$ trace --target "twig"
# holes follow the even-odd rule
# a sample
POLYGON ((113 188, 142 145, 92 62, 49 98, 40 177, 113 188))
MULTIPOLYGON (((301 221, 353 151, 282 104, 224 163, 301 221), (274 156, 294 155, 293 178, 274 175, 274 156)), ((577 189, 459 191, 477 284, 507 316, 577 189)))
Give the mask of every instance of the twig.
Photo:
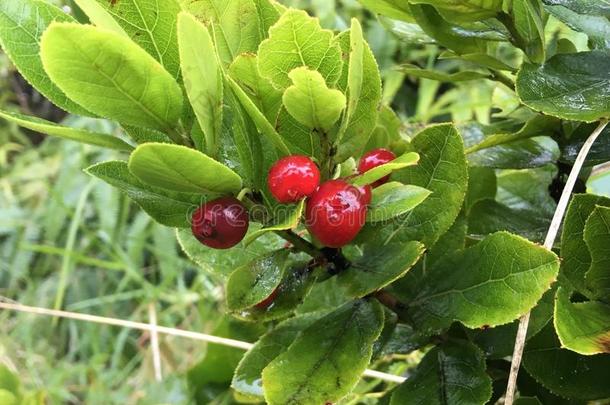
POLYGON ((153 357, 153 363, 155 378, 158 382, 162 381, 162 369, 158 335, 157 322, 157 317, 156 313, 155 304, 151 302, 148 307, 149 317, 149 322, 151 329, 150 335, 151 337, 151 346, 153 357))
MULTIPOLYGON (((549 250, 552 250, 556 238, 577 179, 588 154, 594 142, 602 132, 609 122, 604 119, 586 141, 583 145, 575 161, 566 183, 554 215, 543 246, 549 250)), ((512 359, 510 372, 505 399, 505 405, 512 405, 514 400, 517 378, 521 362, 527 334, 530 317, 529 312, 520 318, 518 331, 516 337, 512 359)))
MULTIPOLYGON (((152 333, 154 328, 158 333, 217 344, 244 350, 248 350, 252 348, 253 344, 232 339, 179 329, 161 326, 154 327, 149 324, 119 319, 65 311, 23 305, 18 303, 4 302, 8 300, 0 297, 0 309, 4 309, 14 311, 39 315, 63 318, 128 328, 145 331, 152 333)), ((363 374, 363 376, 374 378, 390 382, 401 383, 407 380, 403 377, 368 369, 363 374)))

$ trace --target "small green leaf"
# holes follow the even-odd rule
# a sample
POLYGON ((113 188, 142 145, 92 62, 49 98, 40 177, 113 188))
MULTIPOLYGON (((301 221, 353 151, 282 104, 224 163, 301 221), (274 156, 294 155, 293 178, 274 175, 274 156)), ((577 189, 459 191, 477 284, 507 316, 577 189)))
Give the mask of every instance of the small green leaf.
POLYGON ((412 152, 408 152, 385 164, 375 167, 360 175, 353 178, 352 183, 359 186, 362 186, 373 183, 391 174, 395 171, 416 165, 419 162, 420 158, 419 154, 412 152))
POLYGON ((409 22, 413 22, 413 18, 410 11, 408 2, 403 2, 400 0, 358 0, 362 5, 375 13, 394 19, 409 22))
POLYGON ((600 51, 592 51, 573 54, 559 54, 554 56, 543 65, 524 64, 517 77, 516 87, 518 95, 523 103, 535 110, 564 119, 591 122, 606 117, 610 117, 610 55, 600 51))
POLYGON ((468 22, 476 22, 488 18, 492 18, 498 14, 502 9, 502 0, 413 0, 409 3, 418 4, 429 4, 435 7, 438 11, 446 20, 459 23, 468 22))
POLYGON ((144 51, 126 38, 116 33, 85 25, 61 23, 53 23, 43 36, 41 43, 41 55, 45 69, 53 81, 71 98, 89 110, 104 117, 116 120, 124 124, 146 127, 161 130, 172 130, 182 113, 182 91, 170 74, 156 61, 144 51))
POLYGON ((126 37, 130 37, 127 33, 108 10, 104 6, 102 3, 97 0, 74 0, 74 2, 87 16, 92 24, 100 28, 110 30, 126 37))
POLYGON ((270 79, 276 88, 285 89, 291 85, 289 74, 293 69, 303 66, 308 67, 313 70, 317 70, 323 77, 328 86, 333 87, 341 75, 341 51, 334 41, 332 32, 321 28, 318 20, 307 15, 305 11, 291 9, 282 15, 280 19, 270 30, 270 37, 261 43, 258 51, 259 61, 259 69, 262 75, 270 79))
POLYGON ((320 404, 337 401, 351 391, 358 381, 371 359, 373 343, 381 333, 384 321, 383 310, 376 301, 357 300, 344 305, 315 322, 302 332, 284 353, 275 358, 263 371, 263 385, 267 402, 271 405, 302 404, 320 404))
POLYGON ((263 228, 249 234, 244 240, 244 244, 247 246, 261 236, 268 232, 286 230, 292 229, 297 227, 300 221, 305 205, 305 201, 303 198, 297 205, 287 206, 283 205, 274 210, 276 212, 276 216, 271 224, 267 225, 263 228))
POLYGON ((228 193, 237 193, 242 187, 241 178, 229 168, 200 152, 183 146, 158 143, 148 143, 139 146, 132 154, 129 161, 129 170, 142 181, 152 186, 163 188, 170 190, 182 192, 223 194, 228 193))
POLYGON ((227 305, 230 311, 237 311, 249 308, 254 306, 270 296, 280 283, 287 265, 288 250, 279 250, 271 253, 241 267, 236 269, 230 276, 227 282, 226 290, 227 298, 227 305))
POLYGON ((424 251, 424 245, 418 242, 413 241, 405 243, 396 243, 383 246, 373 246, 365 245, 363 255, 359 258, 353 261, 351 266, 347 269, 341 272, 338 277, 338 284, 345 287, 350 297, 360 298, 385 287, 406 274, 419 259, 424 251))
POLYGON ((288 74, 293 83, 293 85, 285 90, 283 97, 283 103, 287 111, 301 124, 313 129, 317 129, 327 132, 338 120, 346 106, 346 100, 345 96, 341 91, 328 88, 321 74, 306 67, 301 67, 293 70, 288 74))
POLYGON ((540 64, 545 62, 546 58, 545 30, 546 16, 542 4, 540 0, 521 0, 512 2, 512 12, 515 28, 519 36, 520 45, 532 63, 540 64))
POLYGON ((272 330, 260 338, 256 343, 244 356, 237 367, 231 384, 232 388, 241 393, 247 395, 259 397, 262 402, 264 394, 262 383, 262 373, 264 368, 274 359, 283 352, 294 341, 301 331, 307 328, 321 317, 319 313, 296 316, 279 324, 272 330))
POLYGON ((410 185, 406 185, 396 182, 390 182, 378 187, 373 190, 371 203, 366 216, 367 222, 379 222, 388 220, 404 214, 412 210, 426 200, 432 192, 419 186, 410 185))
POLYGON ((587 220, 584 232, 584 239, 588 247, 591 257, 591 266, 585 275, 585 284, 591 291, 594 297, 605 300, 610 300, 610 208, 597 206, 593 211, 587 220))
POLYGON ((205 201, 204 196, 197 194, 179 193, 166 190, 161 188, 153 187, 143 183, 130 173, 126 162, 118 161, 110 161, 97 164, 86 169, 88 173, 104 181, 120 190, 133 200, 156 221, 164 225, 172 227, 190 228, 190 218, 194 210, 205 201))
POLYGON ((38 118, 17 113, 0 110, 0 118, 13 122, 22 127, 45 134, 56 136, 66 139, 97 146, 123 151, 132 151, 133 147, 117 137, 110 135, 95 133, 85 130, 62 126, 55 123, 38 118))
POLYGON ((523 357, 523 365, 526 371, 541 384, 555 394, 565 398, 585 400, 591 400, 602 399, 610 397, 610 387, 608 383, 607 372, 610 368, 610 354, 601 354, 590 356, 583 356, 566 349, 562 349, 553 327, 550 322, 543 330, 531 339, 526 346, 523 357))
POLYGON ((436 332, 447 327, 456 320, 470 328, 491 327, 511 322, 534 307, 555 280, 559 269, 559 260, 555 254, 520 237, 503 232, 499 232, 489 236, 471 248, 444 257, 422 275, 410 277, 414 272, 407 273, 403 284, 409 287, 400 293, 408 308, 408 314, 417 327, 425 331, 436 332))
MULTIPOLYGON (((601 50, 606 49, 610 46, 610 22, 607 16, 603 16, 599 14, 593 14, 588 15, 584 13, 576 6, 574 10, 559 4, 567 2, 554 2, 546 1, 550 4, 545 7, 548 12, 574 30, 585 33, 596 48, 601 50)), ((585 2, 578 2, 584 6, 589 5, 594 6, 596 2, 583 1, 585 2)))
MULTIPOLYGON (((181 8, 177 0, 157 0, 153 2, 146 0, 120 0, 116 1, 96 0, 115 20, 136 44, 143 49, 163 66, 174 78, 178 78, 180 71, 180 61, 178 53, 176 26, 176 20, 181 8)), ((94 23, 102 28, 111 28, 106 25, 102 26, 97 18, 94 23)))
POLYGON ((575 303, 570 302, 570 293, 563 288, 559 288, 556 294, 554 317, 555 329, 563 347, 583 355, 591 355, 603 353, 610 353, 610 305, 597 301, 591 301, 575 303))
POLYGON ((491 77, 490 72, 468 71, 461 71, 454 73, 447 73, 439 70, 423 69, 411 64, 402 64, 399 68, 402 72, 412 76, 445 82, 458 82, 482 79, 491 77))
POLYGON ((44 70, 40 55, 40 40, 43 33, 53 21, 66 22, 74 22, 75 20, 60 9, 46 2, 37 0, 21 0, 19 1, 0 1, 0 45, 4 51, 27 81, 54 104, 63 109, 72 113, 86 116, 91 114, 66 96, 51 80, 44 70))
POLYGON ((182 73, 185 89, 198 122, 205 136, 205 151, 215 158, 222 129, 223 105, 223 80, 222 69, 218 62, 214 45, 206 27, 188 13, 181 12, 178 17, 178 39, 182 73))
POLYGON ((482 351, 470 342, 458 340, 451 340, 434 348, 426 354, 411 376, 393 392, 389 405, 418 404, 436 405, 465 404, 485 404, 490 399, 492 392, 492 380, 486 372, 485 356, 482 351))

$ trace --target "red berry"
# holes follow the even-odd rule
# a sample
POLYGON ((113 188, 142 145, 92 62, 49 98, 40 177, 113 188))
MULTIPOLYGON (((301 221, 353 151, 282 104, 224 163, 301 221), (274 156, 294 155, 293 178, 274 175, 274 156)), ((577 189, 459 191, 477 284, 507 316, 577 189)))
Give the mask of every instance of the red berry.
POLYGON ((279 160, 270 168, 267 181, 269 189, 275 198, 281 203, 291 203, 296 202, 312 194, 318 186, 320 181, 320 173, 318 167, 308 156, 292 155, 279 160))
POLYGON ((367 209, 366 204, 366 196, 356 187, 342 180, 332 180, 322 184, 316 192, 308 199, 305 211, 306 225, 311 234, 317 238, 322 244, 328 247, 338 248, 347 244, 355 238, 365 223, 367 209))
POLYGON ((361 200, 363 204, 367 206, 371 203, 372 197, 372 187, 369 185, 366 185, 362 186, 357 186, 361 194, 361 200))
POLYGON ((275 300, 278 294, 279 288, 279 287, 274 290, 273 291, 269 296, 259 303, 255 305, 255 308, 263 310, 266 309, 272 305, 272 304, 275 300))
MULTIPOLYGON (((395 159, 396 157, 393 152, 383 148, 379 148, 368 152, 361 158, 359 162, 358 169, 361 174, 366 172, 376 167, 387 163, 395 159)), ((389 175, 377 181, 372 184, 373 188, 377 187, 389 181, 389 175)))
POLYGON ((244 237, 247 232, 249 224, 248 212, 239 200, 233 197, 223 197, 204 204, 196 210, 192 216, 191 228, 194 236, 203 244, 212 248, 219 249, 227 249, 232 247, 239 243, 244 237))

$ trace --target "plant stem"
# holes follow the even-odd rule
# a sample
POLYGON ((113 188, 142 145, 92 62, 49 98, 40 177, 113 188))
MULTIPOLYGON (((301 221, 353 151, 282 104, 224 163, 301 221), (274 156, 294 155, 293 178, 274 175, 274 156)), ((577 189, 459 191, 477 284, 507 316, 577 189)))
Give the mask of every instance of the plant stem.
POLYGON ((275 231, 278 235, 284 239, 292 244, 296 249, 309 255, 316 258, 324 257, 324 253, 308 241, 299 236, 293 232, 289 230, 285 230, 281 231, 275 231))
POLYGON ((493 72, 492 70, 492 79, 505 85, 510 89, 514 91, 515 91, 515 84, 513 80, 510 77, 503 73, 499 71, 494 70, 493 72))
MULTIPOLYGON (((545 240, 544 245, 548 250, 552 250, 556 238, 576 182, 583 165, 590 150, 595 141, 609 122, 604 119, 589 137, 583 145, 575 161, 559 201, 545 240)), ((530 311, 520 318, 512 359, 510 372, 504 404, 509 405, 513 404, 518 373, 520 366, 525 345, 530 317, 530 311)))

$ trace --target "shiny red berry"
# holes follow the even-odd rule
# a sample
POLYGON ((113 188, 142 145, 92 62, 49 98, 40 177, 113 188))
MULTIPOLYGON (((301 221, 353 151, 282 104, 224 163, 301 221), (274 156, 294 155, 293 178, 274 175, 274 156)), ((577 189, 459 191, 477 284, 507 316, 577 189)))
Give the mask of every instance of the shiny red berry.
POLYGON ((336 248, 344 246, 355 238, 365 223, 367 209, 366 204, 366 198, 358 188, 342 180, 332 180, 322 184, 316 192, 308 199, 305 211, 306 225, 311 234, 325 246, 336 248))
POLYGON ((361 201, 362 201, 364 205, 368 206, 371 202, 372 198, 372 187, 369 185, 365 185, 363 186, 357 186, 361 194, 361 201))
POLYGON ((267 182, 269 189, 278 202, 283 203, 291 203, 296 202, 312 194, 318 186, 320 181, 320 171, 314 162, 308 156, 294 155, 280 159, 273 165, 269 171, 267 182))
MULTIPOLYGON (((364 173, 370 170, 375 167, 385 164, 395 159, 396 157, 393 152, 383 148, 379 148, 368 152, 361 158, 359 162, 358 169, 359 173, 364 173)), ((377 187, 389 181, 389 175, 377 181, 372 184, 373 188, 377 187)))
POLYGON ((279 291, 279 287, 274 290, 273 291, 269 296, 259 303, 255 305, 255 308, 263 310, 266 309, 272 305, 275 300, 277 296, 279 291))
POLYGON ((227 249, 232 247, 239 243, 244 237, 247 232, 249 224, 248 212, 241 202, 233 197, 223 197, 204 204, 196 210, 192 216, 191 228, 194 236, 203 244, 212 248, 219 249, 227 249))

